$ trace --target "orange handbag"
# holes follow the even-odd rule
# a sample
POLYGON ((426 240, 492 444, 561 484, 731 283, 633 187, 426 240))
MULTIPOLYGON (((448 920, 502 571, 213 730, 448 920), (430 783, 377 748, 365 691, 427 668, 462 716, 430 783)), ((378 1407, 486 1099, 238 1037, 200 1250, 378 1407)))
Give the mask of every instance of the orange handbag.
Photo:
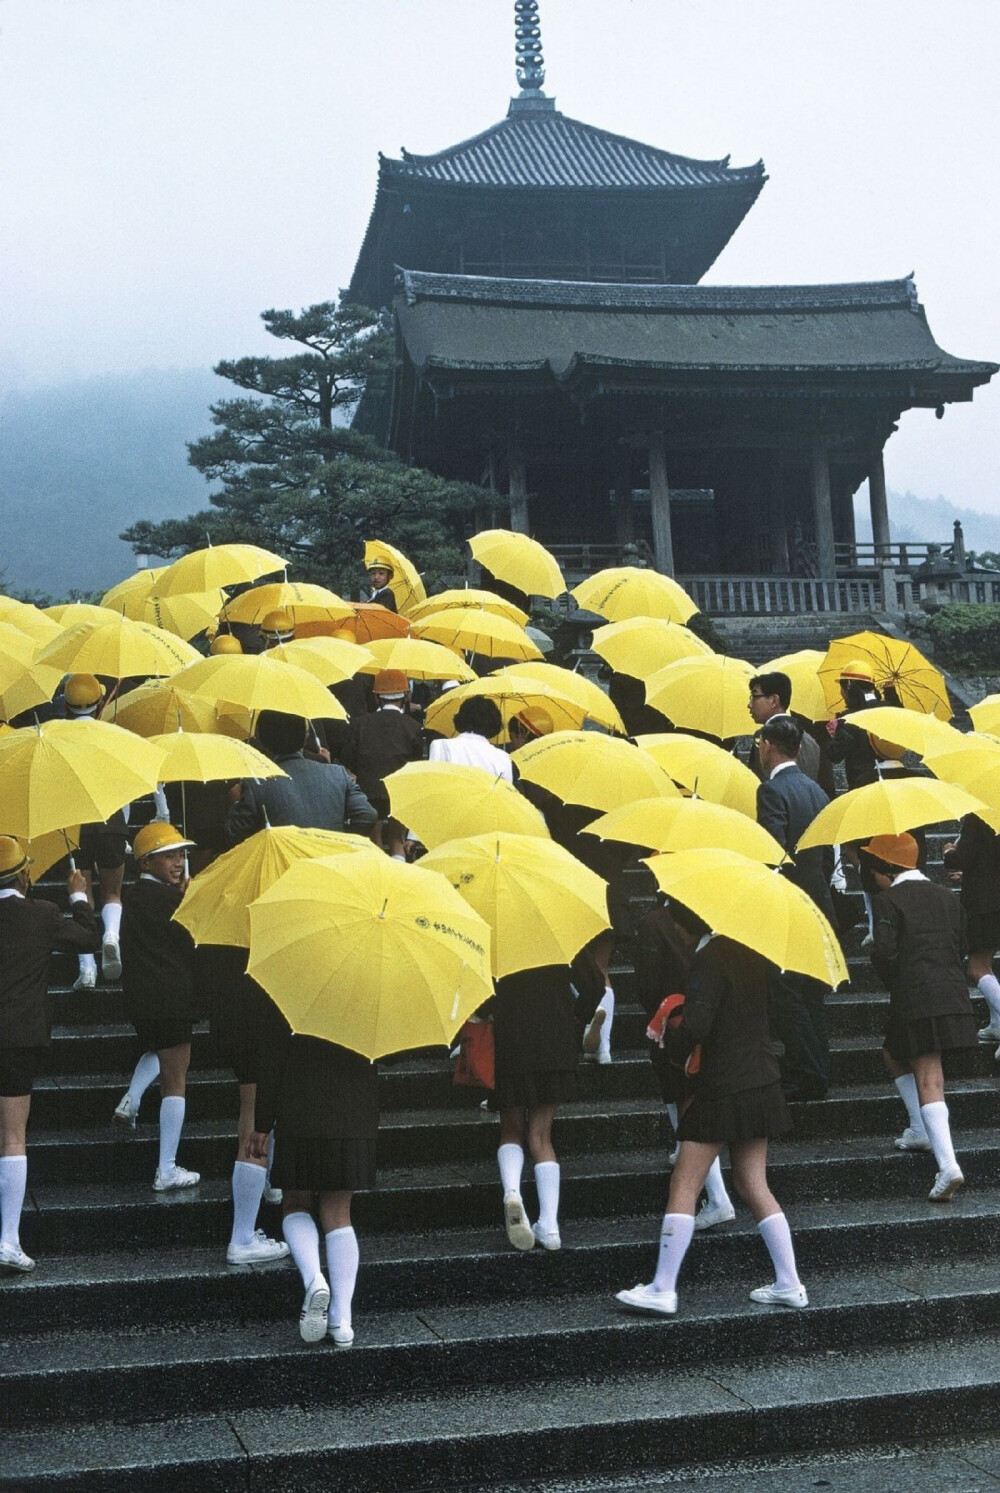
POLYGON ((495 1086, 495 1055, 493 1021, 470 1019, 464 1023, 458 1035, 459 1051, 452 1081, 458 1085, 476 1086, 492 1090, 495 1086))

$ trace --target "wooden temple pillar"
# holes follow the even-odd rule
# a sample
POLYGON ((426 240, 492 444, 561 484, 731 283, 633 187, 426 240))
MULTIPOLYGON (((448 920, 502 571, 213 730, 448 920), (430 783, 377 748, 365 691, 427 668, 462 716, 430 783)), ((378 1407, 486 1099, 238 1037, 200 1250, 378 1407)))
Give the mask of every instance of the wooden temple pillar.
POLYGON ((836 575, 835 535, 833 516, 829 452, 825 441, 820 437, 814 441, 812 449, 812 497, 816 542, 817 573, 820 579, 833 579, 836 575))
POLYGON ((649 447, 649 480, 653 545, 656 568, 661 573, 674 576, 674 560, 670 506, 670 491, 667 473, 664 435, 660 433, 652 436, 649 447))
POLYGON ((777 575, 786 575, 790 573, 790 566, 786 504, 783 482, 783 464, 781 450, 775 449, 768 453, 767 476, 767 500, 766 507, 769 538, 771 573, 777 575))
POLYGON ((619 545, 633 544, 635 538, 634 510, 632 501, 633 481, 633 454, 631 448, 621 444, 616 451, 613 477, 616 497, 615 514, 616 540, 619 545))
POLYGON ((889 560, 891 543, 885 479, 883 454, 881 450, 873 457, 868 476, 870 508, 873 540, 875 547, 876 560, 889 560))
POLYGON ((528 534, 529 528, 528 493, 525 462, 519 449, 511 445, 507 452, 508 475, 508 490, 510 506, 510 526, 512 531, 528 534))

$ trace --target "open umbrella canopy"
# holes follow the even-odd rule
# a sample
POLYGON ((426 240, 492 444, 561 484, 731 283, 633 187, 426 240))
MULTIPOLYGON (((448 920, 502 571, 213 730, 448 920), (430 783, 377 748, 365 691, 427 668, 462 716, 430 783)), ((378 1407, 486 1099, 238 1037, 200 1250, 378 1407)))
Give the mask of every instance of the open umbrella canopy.
POLYGON ((662 618, 652 618, 639 615, 597 628, 593 634, 592 649, 615 671, 643 680, 669 664, 686 657, 711 655, 712 649, 685 626, 662 618))
POLYGON ((161 571, 155 586, 156 594, 162 597, 178 594, 193 594, 253 582, 262 577, 285 569, 287 562, 281 557, 255 545, 234 543, 205 547, 186 554, 161 571))
POLYGON ((61 668, 64 673, 87 673, 117 679, 138 676, 172 676, 200 657, 196 650, 181 639, 157 627, 116 616, 105 609, 103 622, 78 624, 43 648, 36 658, 37 663, 61 668))
POLYGON ((375 640, 369 645, 370 661, 361 667, 360 672, 372 675, 384 670, 399 670, 409 679, 424 680, 441 680, 454 679, 467 682, 475 680, 476 676, 460 654, 440 644, 419 637, 375 640))
POLYGON ((8 674, 0 661, 0 678, 7 681, 0 690, 0 719, 9 720, 52 700, 63 677, 63 669, 48 665, 33 663, 20 663, 8 674))
POLYGON ((567 588, 561 571, 555 559, 545 547, 525 534, 502 529, 484 530, 467 540, 473 557, 500 580, 517 588, 528 596, 536 595, 552 599, 564 593, 567 588))
POLYGON ((989 811, 980 815, 996 829, 1000 828, 1000 745, 987 736, 955 734, 962 745, 941 749, 928 750, 924 757, 924 764, 940 779, 960 787, 981 800, 989 811))
POLYGON ((842 710, 845 705, 839 683, 843 667, 854 661, 863 661, 871 666, 876 687, 883 695, 890 689, 894 691, 901 706, 948 721, 952 715, 946 687, 941 673, 908 641, 868 631, 832 641, 818 672, 830 713, 842 710))
POLYGON ((757 675, 780 671, 789 677, 792 687, 790 710, 812 721, 822 721, 827 719, 831 713, 818 674, 818 670, 823 661, 824 655, 820 650, 804 649, 774 658, 756 670, 757 675))
POLYGON ((312 719, 346 719, 346 713, 338 701, 322 686, 317 678, 294 665, 274 660, 267 654, 257 655, 222 655, 199 660, 174 678, 175 688, 188 694, 238 707, 251 712, 268 709, 312 719))
POLYGON ((339 638, 319 636, 306 638, 295 638, 289 643, 279 645, 269 650, 269 658, 297 666, 311 674, 325 686, 343 682, 371 663, 374 656, 369 649, 339 638))
POLYGON ((848 792, 827 805, 812 821, 796 847, 801 850, 816 846, 862 840, 877 835, 895 835, 926 825, 955 821, 972 812, 988 818, 989 811, 982 801, 961 788, 929 778, 911 777, 895 781, 883 780, 848 792))
POLYGON ((637 567, 624 566, 605 569, 597 572, 573 588, 572 594, 580 607, 595 612, 614 623, 637 617, 658 618, 681 624, 685 623, 699 610, 686 591, 673 579, 656 571, 637 567))
POLYGON ((174 918, 190 932, 195 944, 208 943, 250 948, 250 904, 277 881, 294 864, 302 859, 355 854, 382 855, 368 839, 352 834, 292 826, 267 826, 219 857, 194 877, 174 918))
POLYGON ((279 610, 288 614, 295 624, 311 622, 339 622, 353 618, 354 606, 323 586, 306 583, 294 583, 286 581, 250 587, 224 606, 221 616, 223 622, 259 625, 270 612, 279 610))
POLYGON ((411 630, 408 618, 376 603, 351 603, 351 617, 339 621, 333 620, 307 621, 296 625, 296 640, 327 636, 332 636, 366 646, 374 640, 407 636, 411 630))
POLYGON ((428 707, 425 716, 425 727, 447 736, 456 734, 455 716, 465 701, 472 698, 486 698, 492 700, 500 711, 503 723, 502 731, 495 740, 504 741, 511 718, 527 707, 541 707, 549 713, 555 730, 575 730, 581 727, 586 717, 586 710, 561 691, 534 679, 521 679, 512 673, 508 675, 491 675, 480 678, 443 694, 428 707))
POLYGON ((163 572, 165 567, 153 567, 139 570, 106 592, 101 599, 101 606, 137 621, 144 620, 146 603, 153 590, 156 581, 163 572))
POLYGON ((765 830, 738 811, 698 799, 648 799, 637 801, 606 814, 588 826, 588 834, 661 852, 675 852, 707 848, 732 850, 762 864, 777 865, 788 858, 782 846, 765 830))
POLYGON ((115 698, 101 718, 145 738, 182 729, 191 732, 214 732, 220 730, 214 701, 190 696, 176 688, 171 679, 150 682, 115 698))
POLYGON ((501 615, 478 608, 448 608, 441 612, 427 614, 412 622, 412 630, 415 636, 433 641, 448 647, 488 657, 524 660, 541 658, 541 651, 521 627, 501 615))
POLYGON ((4 687, 17 677, 24 667, 32 662, 41 648, 40 643, 10 623, 0 621, 0 688, 4 687))
POLYGON ((755 727, 748 710, 750 680, 756 671, 744 660, 713 654, 706 657, 692 657, 679 660, 654 673, 645 681, 646 703, 679 727, 704 732, 721 740, 751 734, 755 727))
POLYGON ((103 722, 88 720, 52 720, 38 727, 22 728, 0 737, 0 792, 5 832, 29 839, 71 826, 104 820, 128 803, 156 788, 163 752, 118 727, 103 722))
POLYGON ((225 593, 220 589, 198 593, 179 593, 163 597, 153 594, 146 600, 142 620, 188 641, 210 628, 215 622, 226 600, 225 593))
POLYGON ((780 970, 805 974, 835 988, 850 976, 834 930, 809 895, 773 869, 730 850, 706 849, 654 856, 646 861, 662 891, 698 915, 715 933, 724 935, 772 961, 780 970))
POLYGON ((0 621, 11 625, 43 645, 58 637, 62 630, 57 622, 43 613, 39 608, 6 596, 0 595, 0 621))
POLYGON ((428 847, 435 847, 447 841, 487 832, 505 831, 547 840, 549 833, 542 815, 512 784, 477 767, 447 762, 413 762, 388 775, 385 781, 393 816, 399 820, 428 847))
POLYGON ((414 565, 402 551, 380 540, 370 540, 365 543, 364 564, 366 568, 383 559, 389 559, 393 570, 389 583, 399 613, 410 616, 414 608, 426 600, 426 591, 419 573, 414 565))
POLYGON ((32 840, 20 841, 29 860, 29 874, 32 884, 36 885, 55 864, 64 858, 72 855, 80 846, 80 826, 71 826, 64 829, 47 833, 32 840))
POLYGON ((656 797, 679 797, 679 791, 664 770, 645 753, 622 739, 584 731, 560 731, 524 746, 513 755, 522 777, 554 794, 564 802, 607 811, 639 798, 656 797))
POLYGON ((248 743, 220 734, 191 732, 181 729, 172 733, 160 734, 148 738, 149 744, 163 751, 164 758, 159 771, 160 782, 206 782, 247 778, 260 779, 288 775, 273 761, 248 743))
POLYGON ((607 694, 596 684, 584 675, 552 663, 527 661, 497 670, 489 677, 520 681, 533 681, 545 685, 571 701, 583 710, 585 717, 608 730, 624 736, 627 732, 619 713, 607 694))
POLYGON ((77 602, 52 605, 43 609, 45 614, 58 624, 61 629, 65 630, 85 622, 106 622, 108 619, 102 606, 77 602))
POLYGON ((609 927, 606 883, 557 843, 501 831, 450 841, 429 852, 420 867, 440 872, 492 930, 492 970, 497 979, 521 970, 570 963, 582 947, 609 927))
POLYGON ((523 627, 529 622, 529 615, 513 603, 487 590, 474 588, 452 589, 431 595, 418 605, 412 607, 409 614, 412 620, 440 611, 466 607, 479 608, 507 618, 523 627))
POLYGON ((969 708, 969 713, 976 731, 982 733, 995 733, 1000 731, 1000 694, 987 695, 981 702, 969 708))
POLYGON ((248 973, 260 983, 287 1017, 293 1031, 338 1043, 371 1059, 412 1048, 450 1043, 463 1022, 492 994, 489 927, 440 874, 382 856, 366 857, 360 867, 353 857, 326 857, 298 862, 250 907, 251 937, 248 973))
POLYGON ((637 745, 660 765, 672 779, 698 798, 733 809, 752 819, 756 819, 756 796, 760 781, 737 757, 713 743, 681 732, 644 734, 637 737, 637 745))
POLYGON ((932 752, 959 749, 968 738, 949 724, 932 715, 927 715, 895 706, 877 706, 870 709, 846 714, 843 719, 869 733, 877 743, 884 742, 894 747, 914 752, 925 757, 932 752))

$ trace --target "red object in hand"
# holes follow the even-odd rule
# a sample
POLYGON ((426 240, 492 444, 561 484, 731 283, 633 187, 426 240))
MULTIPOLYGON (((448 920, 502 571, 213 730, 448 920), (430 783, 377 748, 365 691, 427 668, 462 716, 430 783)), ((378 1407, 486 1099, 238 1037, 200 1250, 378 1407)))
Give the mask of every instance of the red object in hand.
MULTIPOLYGON (((648 1025, 646 1036, 663 1049, 667 1027, 675 1029, 681 1025, 686 996, 677 992, 666 997, 658 1008, 648 1025)), ((684 1064, 684 1072, 689 1076, 694 1076, 699 1072, 701 1063, 701 1047, 699 1043, 692 1051, 684 1064)))
POLYGON ((825 723, 826 729, 828 733, 832 738, 837 732, 841 723, 838 717, 829 720, 825 723))
POLYGON ((470 1019, 463 1026, 458 1034, 459 1054, 453 1076, 453 1083, 460 1085, 477 1086, 492 1090, 495 1086, 495 1051, 493 1026, 492 1021, 470 1019))

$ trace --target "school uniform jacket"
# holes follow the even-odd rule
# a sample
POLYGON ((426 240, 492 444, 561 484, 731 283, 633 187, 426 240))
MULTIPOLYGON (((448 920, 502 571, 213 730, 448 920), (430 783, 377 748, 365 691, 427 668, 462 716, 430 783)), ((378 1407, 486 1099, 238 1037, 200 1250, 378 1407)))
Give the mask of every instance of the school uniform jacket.
POLYGON ((829 801, 823 790, 796 765, 792 763, 773 772, 768 781, 761 784, 757 791, 757 820, 794 859, 794 863, 782 866, 782 874, 806 892, 832 923, 834 915, 829 885, 829 872, 832 868, 832 855, 826 847, 818 847, 796 852, 796 846, 810 824, 829 801))
POLYGON ((64 918, 57 905, 48 901, 28 899, 16 894, 0 898, 0 1043, 4 1048, 45 1046, 49 1043, 52 1018, 48 990, 50 958, 56 948, 72 949, 82 953, 95 953, 101 946, 101 924, 84 899, 71 903, 69 918, 64 918))
POLYGON ((945 868, 962 872, 961 904, 968 917, 988 918, 1000 921, 1000 837, 978 815, 969 815, 963 820, 960 837, 954 849, 944 854, 945 868))
POLYGON ((202 1016, 194 984, 194 945, 186 928, 171 920, 183 897, 180 889, 149 875, 142 875, 138 881, 124 891, 120 941, 123 989, 132 1021, 195 1021, 202 1016))
POLYGON ((420 727, 413 717, 396 708, 382 708, 372 714, 363 715, 352 721, 343 753, 344 764, 357 774, 359 788, 369 797, 384 794, 383 779, 409 762, 421 760, 423 753, 423 735, 420 727))
POLYGON ((280 1135, 333 1140, 376 1138, 379 1118, 377 1066, 360 1055, 338 1045, 312 1037, 290 1033, 273 1048, 273 1062, 268 1064, 258 1084, 255 1105, 255 1130, 266 1134, 275 1125, 280 1135))
POLYGON ((917 874, 897 879, 875 902, 874 941, 871 957, 873 966, 889 988, 891 1013, 903 1021, 973 1013, 963 963, 965 952, 964 915, 955 894, 917 874))
POLYGON ((671 1058, 682 1065, 697 1044, 703 1048, 695 1092, 713 1100, 780 1082, 780 1073, 770 1034, 768 1013, 770 967, 760 955, 724 937, 711 938, 693 957, 687 981, 682 1021, 677 1028, 668 1028, 664 1046, 671 1058))
POLYGON ((294 825, 300 827, 339 831, 349 828, 366 829, 375 823, 378 814, 342 765, 306 760, 300 752, 275 759, 287 777, 243 781, 241 799, 230 807, 226 825, 229 841, 238 843, 260 830, 267 823, 273 826, 294 825))

